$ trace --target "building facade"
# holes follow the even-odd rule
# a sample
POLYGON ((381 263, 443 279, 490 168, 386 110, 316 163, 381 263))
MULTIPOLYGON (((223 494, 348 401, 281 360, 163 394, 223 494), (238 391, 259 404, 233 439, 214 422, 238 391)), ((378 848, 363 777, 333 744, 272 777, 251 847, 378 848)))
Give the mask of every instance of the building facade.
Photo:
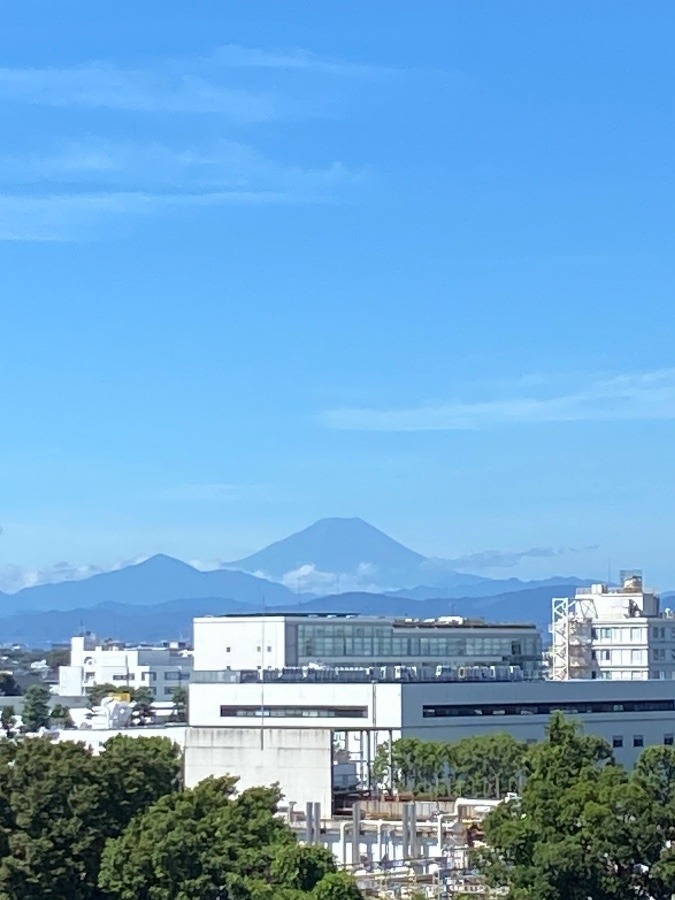
POLYGON ((451 742, 470 736, 506 732, 527 743, 543 740, 551 714, 559 709, 580 722, 586 731, 608 740, 618 762, 632 768, 644 747, 675 745, 675 682, 659 680, 611 681, 602 680, 469 682, 429 679, 422 681, 372 681, 366 670, 361 681, 354 681, 355 672, 338 673, 337 681, 323 682, 300 676, 292 681, 260 679, 254 682, 243 680, 240 673, 195 672, 190 688, 189 725, 186 735, 185 784, 192 785, 211 774, 237 773, 245 786, 279 780, 288 801, 302 804, 313 799, 326 804, 343 774, 352 788, 366 790, 372 786, 372 764, 379 746, 404 737, 451 742))
POLYGON ((518 665, 528 678, 540 677, 543 645, 536 625, 486 623, 482 621, 450 617, 432 620, 398 620, 351 615, 290 615, 281 615, 201 617, 194 620, 195 667, 204 670, 258 671, 316 664, 339 666, 434 666, 518 665))
POLYGON ((192 652, 178 643, 165 646, 129 646, 107 642, 103 643, 91 636, 80 636, 71 638, 70 664, 59 668, 58 694, 67 697, 83 696, 93 686, 103 684, 150 688, 158 700, 170 699, 177 686, 187 687, 191 678, 193 663, 192 652))
POLYGON ((628 680, 643 680, 652 679, 671 680, 675 678, 675 618, 670 610, 661 611, 659 594, 644 589, 641 575, 627 573, 618 589, 601 583, 578 589, 573 598, 554 598, 552 613, 552 676, 554 680, 583 679, 628 680))

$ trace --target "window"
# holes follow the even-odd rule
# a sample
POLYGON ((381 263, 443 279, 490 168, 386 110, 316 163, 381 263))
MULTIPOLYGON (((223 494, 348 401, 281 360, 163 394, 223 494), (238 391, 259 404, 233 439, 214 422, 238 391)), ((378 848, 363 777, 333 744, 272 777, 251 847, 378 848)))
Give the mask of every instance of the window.
POLYGON ((306 707, 302 706, 290 707, 262 705, 254 706, 220 706, 220 717, 311 718, 366 718, 368 713, 367 707, 306 707))
POLYGON ((469 717, 480 716, 549 715, 554 711, 560 710, 569 714, 594 714, 644 712, 675 712, 675 699, 612 702, 596 701, 586 702, 534 703, 512 704, 486 704, 478 706, 474 704, 438 705, 423 705, 422 712, 424 718, 469 717))
POLYGON ((665 649, 661 648, 657 648, 652 651, 653 659, 657 661, 661 661, 665 660, 665 649))
POLYGON ((633 738, 633 747, 643 747, 644 745, 644 739, 642 735, 634 735, 633 738))
POLYGON ((268 653, 271 652, 272 652, 272 646, 270 645, 268 645, 266 649, 268 653))
POLYGON ((231 652, 231 647, 227 646, 229 647, 226 647, 226 652, 229 653, 231 652))
POLYGON ((601 651, 601 659, 604 661, 609 661, 610 659, 610 651, 608 650, 605 650, 601 651))
POLYGON ((261 647, 259 644, 256 648, 257 653, 258 652, 261 652, 261 647))
POLYGON ((643 634, 641 628, 632 627, 630 630, 630 638, 631 642, 635 642, 643 640, 643 634))
POLYGON ((122 682, 127 683, 130 681, 134 680, 134 676, 130 674, 129 675, 125 674, 114 674, 111 679, 115 682, 122 682))
POLYGON ((674 735, 672 734, 665 734, 663 740, 664 745, 669 746, 673 746, 674 742, 674 735))
POLYGON ((623 737, 621 736, 614 736, 612 739, 612 744, 613 748, 622 748, 623 746, 623 737))
POLYGON ((188 680, 190 674, 180 671, 166 671, 164 674, 164 681, 177 681, 188 680))

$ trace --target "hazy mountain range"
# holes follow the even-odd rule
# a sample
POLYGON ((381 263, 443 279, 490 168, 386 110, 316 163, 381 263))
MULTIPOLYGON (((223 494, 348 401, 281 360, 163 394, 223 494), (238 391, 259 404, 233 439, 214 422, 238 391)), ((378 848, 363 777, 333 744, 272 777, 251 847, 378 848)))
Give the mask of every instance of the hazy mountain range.
POLYGON ((361 519, 325 519, 250 556, 212 571, 202 571, 180 560, 160 555, 109 572, 101 572, 76 580, 30 586, 12 593, 0 593, 0 640, 40 645, 63 641, 84 628, 100 635, 139 641, 190 637, 192 617, 196 615, 262 611, 349 612, 378 615, 430 617, 443 614, 476 615, 495 620, 535 621, 544 629, 549 621, 551 596, 571 593, 582 581, 575 577, 553 577, 542 581, 524 582, 514 578, 500 580, 456 571, 450 561, 428 559, 394 540, 361 519))

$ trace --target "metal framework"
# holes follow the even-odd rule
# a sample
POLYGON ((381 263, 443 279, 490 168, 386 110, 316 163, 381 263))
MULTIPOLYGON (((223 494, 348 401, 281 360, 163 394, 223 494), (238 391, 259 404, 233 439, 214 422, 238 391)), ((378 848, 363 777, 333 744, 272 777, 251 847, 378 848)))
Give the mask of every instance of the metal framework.
POLYGON ((564 680, 590 678, 593 670, 592 647, 592 624, 597 615, 594 599, 578 595, 573 598, 552 598, 552 667, 551 674, 553 680, 564 680))

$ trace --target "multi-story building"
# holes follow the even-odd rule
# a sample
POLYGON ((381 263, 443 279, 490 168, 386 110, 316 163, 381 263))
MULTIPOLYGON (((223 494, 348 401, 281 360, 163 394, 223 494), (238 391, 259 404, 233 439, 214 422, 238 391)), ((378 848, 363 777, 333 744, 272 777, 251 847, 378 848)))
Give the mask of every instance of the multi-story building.
POLYGON ((132 646, 116 643, 98 641, 95 637, 87 635, 71 638, 70 664, 59 668, 58 694, 62 696, 71 697, 84 695, 90 687, 101 684, 150 688, 158 700, 170 699, 177 686, 186 687, 190 680, 193 666, 192 652, 179 643, 156 646, 144 645, 132 646))
POLYGON ((644 589, 641 574, 625 573, 621 580, 621 587, 612 587, 605 584, 594 584, 589 588, 578 588, 574 597, 553 599, 552 644, 552 676, 554 680, 584 679, 637 680, 675 678, 675 618, 670 610, 661 611, 659 596, 653 591, 644 589))
POLYGON ((186 785, 191 786, 209 775, 238 774, 244 787, 279 780, 288 802, 302 804, 316 799, 328 810, 347 763, 352 764, 351 787, 367 791, 373 787, 373 764, 379 747, 403 737, 452 742, 467 736, 506 732, 527 743, 542 740, 552 712, 560 710, 581 722, 586 732, 606 738, 618 762, 631 768, 645 746, 675 746, 675 683, 671 681, 535 681, 491 680, 487 682, 448 680, 443 673, 406 681, 397 673, 347 669, 285 673, 202 672, 196 667, 189 691, 189 727, 186 733, 185 768, 186 785))
POLYGON ((194 625, 195 667, 205 670, 258 671, 315 664, 347 666, 380 666, 393 665, 418 667, 493 665, 518 665, 528 679, 540 677, 542 654, 541 636, 535 624, 501 624, 451 617, 430 620, 404 619, 400 620, 352 615, 286 614, 282 615, 231 615, 195 618, 194 625))

